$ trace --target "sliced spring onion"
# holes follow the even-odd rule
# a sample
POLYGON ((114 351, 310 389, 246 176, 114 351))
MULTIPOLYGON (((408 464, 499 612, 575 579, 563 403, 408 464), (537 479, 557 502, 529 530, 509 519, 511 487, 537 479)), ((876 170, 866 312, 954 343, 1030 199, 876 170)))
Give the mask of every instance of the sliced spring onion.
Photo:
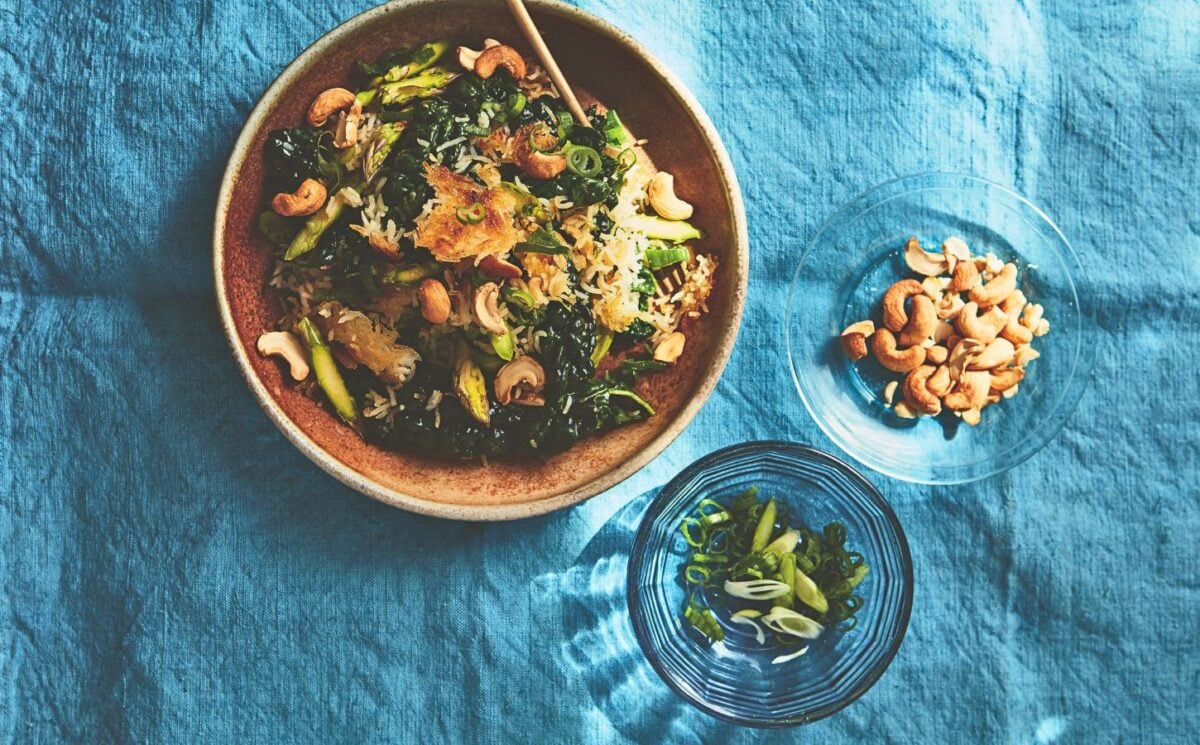
POLYGON ((865 564, 859 564, 855 569, 853 574, 847 581, 851 590, 857 587, 869 572, 869 567, 865 564))
POLYGON ((509 114, 514 116, 520 114, 524 109, 527 103, 527 99, 522 93, 518 91, 509 96, 506 100, 506 107, 509 114))
POLYGON ((614 335, 611 331, 603 330, 597 334, 594 348, 590 358, 593 365, 596 366, 607 356, 614 339, 614 335))
POLYGON ((762 551, 766 546, 774 529, 777 512, 777 500, 771 499, 763 509, 756 528, 751 546, 752 551, 762 551))
POLYGON ((655 412, 652 406, 646 401, 634 392, 630 390, 614 388, 609 391, 609 395, 627 398, 632 401, 645 411, 648 415, 652 416, 655 412))
POLYGON ((566 150, 567 168, 577 175, 590 178, 596 176, 601 172, 603 163, 599 154, 594 149, 584 146, 572 145, 566 150))
POLYGON ((754 600, 763 600, 777 598, 787 594, 791 590, 783 583, 778 581, 765 579, 739 581, 725 580, 724 589, 727 594, 740 598, 754 600))
POLYGON ((548 153, 557 151, 561 142, 561 137, 557 138, 549 147, 545 148, 538 145, 538 138, 544 135, 553 135, 545 124, 538 124, 531 129, 528 136, 528 145, 533 151, 541 153, 548 153))
POLYGON ((788 662, 806 654, 809 648, 805 646, 796 651, 789 654, 778 656, 772 659, 772 664, 782 664, 788 662))
POLYGON ((800 539, 800 532, 797 530, 788 530, 782 534, 763 549, 767 553, 773 553, 780 556, 784 556, 792 553, 800 539))
POLYGON ((689 546, 695 547, 699 547, 704 543, 706 536, 706 532, 702 523, 696 518, 689 517, 684 519, 681 525, 681 532, 689 546))
POLYGON ((791 609, 775 605, 770 612, 762 617, 762 622, 770 629, 778 633, 808 639, 817 639, 825 628, 819 623, 808 617, 791 609))
POLYGON ((747 609, 733 614, 730 618, 730 621, 737 624, 751 626, 754 630, 756 642, 761 645, 766 643, 766 639, 765 632, 759 622, 754 619, 761 615, 757 610, 747 609))
POLYGON ((695 564, 691 564, 685 568, 685 578, 689 583, 703 586, 707 584, 710 578, 711 574, 710 570, 706 567, 695 564))
POLYGON ((698 604, 693 599, 688 605, 684 612, 685 619, 695 628, 706 637, 715 642, 724 641, 724 631, 711 610, 698 604))
POLYGON ((635 165, 637 161, 637 153, 631 148, 627 148, 619 153, 616 159, 617 163, 616 173, 623 174, 635 165))
POLYGON ((782 582, 789 586, 789 593, 781 597, 776 601, 778 605, 785 607, 791 607, 793 602, 794 592, 794 586, 796 571, 796 557, 794 553, 789 552, 784 554, 780 561, 779 575, 782 582))
POLYGON ((567 111, 557 112, 556 116, 558 127, 558 134, 560 141, 564 140, 574 126, 574 121, 572 115, 567 111))
POLYGON ((649 248, 645 250, 644 255, 645 265, 650 269, 655 271, 671 265, 687 262, 690 258, 690 253, 686 247, 670 247, 668 248, 649 248))
POLYGON ((795 571, 793 586, 796 597, 806 605, 820 613, 825 614, 829 608, 828 600, 813 580, 798 567, 795 571))
POLYGON ((483 221, 487 215, 487 210, 484 204, 479 202, 475 202, 468 205, 456 208, 456 217, 461 224, 477 224, 483 221))
POLYGON ((604 131, 608 145, 614 147, 619 147, 625 144, 628 139, 627 133, 616 111, 610 109, 605 116, 604 131))

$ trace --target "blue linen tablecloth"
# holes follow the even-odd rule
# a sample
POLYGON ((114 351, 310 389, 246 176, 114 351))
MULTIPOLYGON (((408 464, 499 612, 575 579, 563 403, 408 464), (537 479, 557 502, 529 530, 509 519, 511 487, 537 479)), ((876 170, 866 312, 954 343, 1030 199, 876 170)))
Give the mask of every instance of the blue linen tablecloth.
POLYGON ((585 0, 579 4, 624 27, 679 72, 708 110, 730 151, 747 199, 753 267, 745 324, 726 374, 693 425, 658 460, 621 486, 573 510, 509 525, 456 524, 418 517, 380 505, 337 484, 292 448, 260 412, 235 369, 217 320, 210 271, 210 223, 219 177, 242 120, 274 76, 318 35, 365 8, 361 0, 172 3, 41 0, 0 4, 0 69, 8 112, 0 216, 0 739, 4 742, 914 742, 1195 742, 1199 730, 1200 464, 1200 4, 1187 0, 1106 4, 809 2, 585 0), (625 609, 622 584, 629 542, 648 493, 702 453, 746 439, 786 438, 832 449, 795 396, 780 344, 786 288, 801 247, 831 210, 873 183, 929 169, 974 173, 1016 187, 1056 218, 1090 267, 1102 340, 1091 389, 1065 431, 1037 456, 1007 474, 965 487, 926 488, 867 474, 894 503, 912 544, 917 589, 909 636, 890 670, 864 698, 834 718, 794 732, 757 733, 710 720, 671 695, 638 654, 625 609))

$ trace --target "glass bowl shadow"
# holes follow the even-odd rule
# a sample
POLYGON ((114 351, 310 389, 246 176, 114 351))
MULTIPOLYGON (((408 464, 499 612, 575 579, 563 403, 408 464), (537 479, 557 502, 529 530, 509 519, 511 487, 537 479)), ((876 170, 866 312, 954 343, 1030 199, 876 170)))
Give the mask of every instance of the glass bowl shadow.
POLYGON ((873 188, 837 211, 817 233, 801 257, 791 286, 786 323, 788 354, 796 387, 808 411, 827 436, 856 461, 888 476, 916 483, 949 484, 973 481, 1006 471, 1035 454, 1062 429, 1087 387, 1096 352, 1095 328, 1085 303, 1089 291, 1082 263, 1056 225, 1032 203, 1005 187, 976 177, 935 173, 897 179, 873 188), (1033 341, 1041 356, 1028 365, 1028 376, 1020 382, 1018 394, 984 409, 979 426, 967 426, 947 412, 936 418, 900 419, 884 404, 883 389, 899 375, 886 371, 871 357, 852 363, 841 350, 838 337, 844 328, 861 319, 877 320, 882 293, 896 281, 912 275, 902 260, 906 238, 916 235, 927 248, 939 252, 942 241, 953 234, 964 239, 975 255, 990 253, 1019 265, 1019 286, 1030 302, 1043 304, 1051 332, 1033 341))
POLYGON ((785 727, 809 723, 833 714, 862 696, 881 676, 897 652, 904 637, 912 607, 913 575, 908 543, 895 514, 879 492, 850 466, 828 454, 794 443, 767 441, 741 444, 712 453, 691 465, 665 486, 649 506, 636 535, 628 566, 627 596, 635 637, 652 667, 672 689, 703 712, 736 724, 757 727, 785 727), (828 631, 810 644, 808 654, 783 664, 771 663, 781 651, 758 645, 748 627, 731 624, 718 612, 727 637, 721 643, 709 644, 681 618, 687 597, 682 575, 688 547, 680 531, 681 522, 704 497, 726 502, 755 484, 760 487, 760 497, 773 497, 787 504, 794 524, 799 521, 818 531, 835 520, 846 526, 848 548, 862 553, 871 570, 857 590, 864 598, 855 629, 845 633, 828 631))

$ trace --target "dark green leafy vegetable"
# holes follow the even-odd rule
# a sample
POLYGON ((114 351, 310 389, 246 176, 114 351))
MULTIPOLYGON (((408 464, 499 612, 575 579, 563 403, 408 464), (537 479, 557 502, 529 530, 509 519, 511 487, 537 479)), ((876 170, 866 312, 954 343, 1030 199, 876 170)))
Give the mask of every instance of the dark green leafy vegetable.
POLYGON ((546 254, 566 255, 569 251, 569 247, 562 243, 555 232, 546 226, 541 226, 531 234, 524 242, 518 243, 514 250, 546 254))

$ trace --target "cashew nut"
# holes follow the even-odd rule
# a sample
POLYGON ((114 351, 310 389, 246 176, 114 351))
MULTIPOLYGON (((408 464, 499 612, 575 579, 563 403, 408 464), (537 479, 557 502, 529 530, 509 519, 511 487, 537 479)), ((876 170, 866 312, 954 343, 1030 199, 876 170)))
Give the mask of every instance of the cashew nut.
POLYGON ((913 419, 917 418, 917 414, 909 404, 906 401, 902 400, 894 404, 893 411, 896 416, 903 419, 913 419))
POLYGON ((310 178, 303 181, 293 193, 277 193, 272 200, 272 208, 277 214, 287 217, 313 215, 325 204, 328 195, 325 186, 319 181, 310 178))
POLYGON ((991 374, 986 371, 975 371, 965 373, 954 389, 943 397, 942 402, 945 407, 955 411, 963 412, 973 409, 979 409, 986 405, 990 390, 991 374))
POLYGON ((941 400, 927 388, 927 383, 930 378, 939 368, 927 365, 923 365, 909 372, 904 380, 902 391, 905 400, 911 407, 920 412, 929 415, 935 415, 941 412, 941 400))
POLYGON ((963 261, 969 262, 971 258, 970 251, 966 243, 960 238, 956 236, 950 236, 942 243, 943 253, 947 265, 951 272, 954 270, 958 262, 963 261))
POLYGON ((683 333, 676 331, 667 335, 659 342, 655 348, 653 356, 654 359, 662 362, 671 363, 675 362, 683 352, 686 339, 683 333))
POLYGON ((950 353, 946 365, 952 380, 957 381, 961 379, 970 361, 985 348, 983 344, 972 339, 964 339, 950 348, 950 353))
POLYGON ((1049 333, 1050 329, 1050 325, 1048 319, 1042 318, 1038 323, 1036 327, 1033 331, 1033 335, 1037 337, 1043 336, 1049 333))
POLYGON ((332 114, 348 109, 355 103, 356 97, 354 93, 344 88, 331 88, 318 95, 311 105, 307 115, 307 122, 314 127, 322 127, 332 114))
POLYGON ((479 269, 487 276, 500 279, 507 279, 518 278, 522 276, 522 271, 520 267, 506 260, 493 255, 487 255, 479 262, 479 269))
POLYGON ((1039 304, 1029 304, 1024 307, 1022 315, 1022 322, 1028 329, 1032 330, 1036 329, 1042 319, 1044 312, 1043 306, 1039 304))
POLYGON ((544 405, 545 400, 541 393, 546 381, 546 376, 543 368, 533 357, 523 356, 506 363, 497 373, 494 382, 494 389, 497 401, 503 405, 514 403, 535 406, 544 405))
POLYGON ((905 262, 911 270, 919 274, 932 277, 942 274, 946 269, 946 260, 944 256, 927 252, 922 249, 917 237, 910 237, 906 243, 904 253, 905 262))
POLYGON ((949 282, 949 278, 945 277, 940 277, 930 276, 924 278, 921 282, 924 294, 936 303, 942 299, 945 289, 949 282))
POLYGON ((903 330, 908 321, 908 316, 904 306, 907 298, 923 294, 923 289, 920 283, 912 279, 906 279, 893 284, 885 293, 882 300, 883 312, 883 323, 886 328, 898 333, 903 330))
POLYGON ((507 334, 507 328, 499 309, 499 286, 495 283, 489 282, 475 289, 474 308, 476 318, 480 326, 489 333, 498 334, 507 334))
POLYGON ((899 381, 891 380, 885 387, 883 393, 884 400, 887 405, 892 405, 895 398, 895 394, 899 386, 899 381))
POLYGON ((986 343, 996 338, 1000 331, 1007 324, 1007 316, 1000 307, 994 307, 981 315, 977 314, 979 309, 975 302, 969 302, 963 308, 955 319, 955 327, 962 336, 986 343))
POLYGON ((936 331, 939 322, 934 302, 924 295, 918 295, 911 298, 911 313, 908 322, 899 335, 898 344, 902 346, 909 346, 922 343, 930 339, 936 331))
POLYGON ((1027 344, 1017 346, 1014 358, 1014 365, 1022 367, 1041 356, 1039 352, 1027 344))
POLYGON ((1011 342, 1003 338, 995 338, 968 363, 968 370, 990 369, 1009 364, 1013 359, 1016 350, 1011 342))
POLYGON ((400 259, 399 243, 392 241, 382 234, 376 232, 370 234, 368 238, 368 244, 377 252, 383 256, 390 259, 400 259))
POLYGON ((887 328, 877 330, 871 338, 871 348, 874 355, 883 367, 894 372, 907 372, 918 367, 925 361, 926 351, 924 347, 914 346, 901 350, 896 349, 896 339, 893 333, 887 328))
POLYGON ((949 354, 947 347, 938 345, 927 348, 926 361, 937 365, 941 365, 947 361, 949 354))
POLYGON ((274 331, 262 334, 257 341, 257 349, 263 356, 279 356, 287 362, 291 376, 296 381, 301 381, 307 378, 310 372, 306 354, 299 340, 292 333, 284 331, 274 331))
POLYGON ((860 360, 868 354, 866 339, 875 332, 875 324, 869 320, 864 320, 850 325, 842 332, 840 339, 843 350, 851 360, 860 360))
MULTIPOLYGON (((459 46, 456 50, 457 60, 462 68, 469 71, 473 71, 477 60, 483 50, 477 51, 465 46, 459 46)), ((501 44, 497 40, 488 38, 484 40, 484 50, 501 44)))
POLYGON ((552 148, 558 140, 544 123, 532 123, 520 127, 513 136, 512 145, 512 157, 515 164, 524 172, 532 177, 544 180, 554 178, 566 169, 567 159, 565 155, 555 153, 541 152, 533 147, 532 139, 541 148, 552 148))
POLYGON ((421 282, 418 291, 418 299, 422 316, 431 324, 442 324, 448 320, 451 312, 451 301, 445 285, 437 279, 427 278, 421 282))
POLYGON ((654 175, 647 187, 647 193, 649 202, 657 214, 667 220, 686 220, 693 215, 693 206, 687 202, 677 197, 674 190, 674 176, 668 172, 660 171, 654 175))
POLYGON ((940 344, 945 342, 956 333, 952 324, 943 320, 939 320, 934 330, 932 337, 933 341, 940 344))
POLYGON ((474 72, 482 78, 486 79, 491 77, 497 68, 502 67, 517 81, 524 79, 527 71, 524 58, 517 50, 507 45, 500 44, 483 50, 476 59, 474 65, 474 72))
POLYGON ((1016 289, 1017 271, 1015 264, 1006 264, 994 277, 981 287, 975 287, 970 290, 969 295, 970 300, 983 307, 995 306, 1010 295, 1016 289))
POLYGON ((977 426, 980 422, 981 412, 981 408, 972 408, 965 411, 961 412, 961 419, 970 426, 977 426))
POLYGON ((991 376, 990 389, 992 393, 1002 393, 1016 386, 1023 379, 1025 372, 1024 368, 1015 367, 1013 368, 1004 368, 999 371, 992 371, 991 376))
POLYGON ((931 393, 940 397, 946 395, 950 390, 953 384, 950 374, 949 367, 942 365, 927 379, 926 386, 931 393))
POLYGON ((960 261, 955 266, 950 284, 948 285, 947 290, 953 292, 961 292, 968 291, 976 287, 980 282, 980 274, 972 261, 960 261))
POLYGON ((1001 392, 1001 399, 1010 399, 1014 397, 1018 393, 1019 389, 1019 385, 1013 385, 1013 386, 1001 392))
POLYGON ((1033 339, 1033 332, 1021 323, 1022 310, 1026 304, 1026 298, 1020 290, 1016 290, 1001 303, 1001 308, 1007 313, 1007 322, 1001 333, 1002 336, 1015 344, 1027 344, 1033 339))
POLYGON ((938 317, 943 320, 955 317, 961 310, 965 304, 960 295, 956 292, 947 292, 937 303, 937 309, 938 317))

